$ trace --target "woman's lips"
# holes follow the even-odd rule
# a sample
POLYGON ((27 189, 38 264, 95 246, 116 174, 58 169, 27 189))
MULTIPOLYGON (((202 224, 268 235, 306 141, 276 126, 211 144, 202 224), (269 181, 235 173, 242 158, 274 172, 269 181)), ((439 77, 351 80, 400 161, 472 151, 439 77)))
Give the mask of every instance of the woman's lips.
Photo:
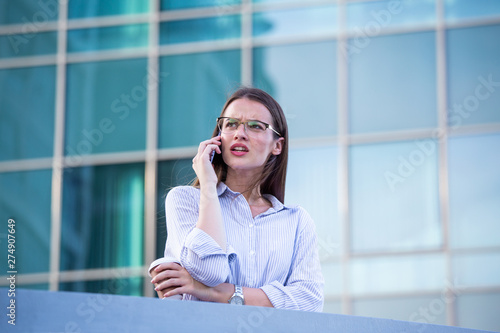
POLYGON ((231 153, 236 156, 242 156, 248 153, 249 151, 248 147, 245 145, 240 143, 236 143, 232 145, 230 149, 231 153))

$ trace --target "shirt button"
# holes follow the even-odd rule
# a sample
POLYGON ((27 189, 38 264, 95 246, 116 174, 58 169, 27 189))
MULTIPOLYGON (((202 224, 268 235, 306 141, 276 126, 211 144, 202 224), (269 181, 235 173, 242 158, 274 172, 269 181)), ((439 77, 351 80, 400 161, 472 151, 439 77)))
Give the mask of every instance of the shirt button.
POLYGON ((251 229, 254 225, 255 224, 250 224, 249 226, 251 229))
POLYGON ((255 253, 255 251, 251 250, 250 252, 250 256, 251 254, 253 256, 255 253))

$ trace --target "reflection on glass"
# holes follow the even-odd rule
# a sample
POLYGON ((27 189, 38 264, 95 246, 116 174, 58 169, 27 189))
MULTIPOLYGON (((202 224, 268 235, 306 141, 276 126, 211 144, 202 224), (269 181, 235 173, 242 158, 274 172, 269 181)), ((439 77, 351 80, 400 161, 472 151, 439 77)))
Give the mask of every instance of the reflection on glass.
POLYGON ((241 20, 239 15, 233 15, 229 16, 220 16, 207 18, 176 21, 172 21, 162 22, 160 25, 160 44, 172 44, 224 39, 239 38, 241 34, 241 20))
POLYGON ((391 1, 376 1, 348 3, 347 8, 347 28, 355 33, 359 33, 368 36, 372 37, 379 34, 384 28, 391 27, 405 27, 409 26, 434 24, 436 20, 435 7, 435 0, 413 0, 391 1))
POLYGON ((441 290, 446 286, 445 257, 441 254, 426 255, 400 256, 369 258, 353 259, 350 268, 350 284, 351 292, 356 295, 401 292, 411 292, 435 290, 441 290))
POLYGON ((119 26, 98 28, 71 30, 68 31, 68 52, 80 52, 113 49, 141 47, 146 47, 148 44, 148 24, 136 24, 134 25, 119 26))
POLYGON ((61 252, 61 270, 77 270, 93 268, 107 268, 116 267, 139 266, 143 265, 144 187, 144 164, 127 164, 74 168, 66 169, 64 175, 63 194, 61 252))
POLYGON ((144 279, 140 277, 134 277, 124 278, 118 273, 116 273, 116 278, 112 279, 104 280, 77 281, 65 282, 59 283, 59 290, 63 291, 82 292, 108 294, 134 296, 142 296, 144 279))
POLYGON ((445 17, 448 22, 458 21, 465 19, 482 19, 486 18, 499 17, 500 15, 500 1, 496 0, 483 0, 479 1, 459 0, 444 0, 445 10, 445 17))
POLYGON ((167 193, 175 186, 188 185, 194 180, 196 176, 192 167, 192 159, 185 159, 181 160, 160 161, 158 165, 157 212, 157 239, 156 254, 157 258, 162 257, 164 253, 167 235, 165 213, 165 201, 167 193))
POLYGON ((0 161, 5 160, 24 159, 44 157, 51 157, 53 152, 54 113, 55 103, 55 66, 17 68, 0 70, 0 103, 1 107, 0 116, 0 161))
POLYGON ((273 11, 261 12, 253 14, 253 36, 260 36, 273 37, 278 36, 293 36, 314 35, 332 33, 336 32, 337 28, 337 6, 324 6, 326 7, 304 8, 280 11, 273 11))
POLYGON ((352 133, 360 133, 437 127, 436 85, 435 34, 429 32, 379 37, 368 39, 362 44, 357 44, 357 38, 349 40, 349 45, 346 51, 351 58, 349 71, 350 96, 350 129, 352 133))
MULTIPOLYGON (((65 154, 73 157, 73 162, 78 163, 82 155, 101 153, 141 150, 145 149, 146 125, 146 111, 148 88, 147 59, 129 59, 123 60, 68 64, 67 73, 66 130, 65 154)), ((168 74, 159 72, 159 79, 163 81, 168 74)))
POLYGON ((95 1, 81 0, 72 0, 68 2, 68 18, 88 18, 102 16, 137 14, 145 13, 149 12, 149 1, 137 0, 106 1, 101 1, 97 4, 95 1))
POLYGON ((175 0, 161 0, 160 5, 161 10, 181 9, 203 7, 216 7, 216 11, 217 9, 222 15, 229 5, 230 6, 236 5, 241 3, 241 0, 199 0, 195 1, 175 0))
POLYGON ((499 84, 500 80, 500 25, 499 25, 447 30, 447 41, 448 89, 449 125, 454 129, 464 125, 500 122, 500 114, 498 106, 500 102, 499 84))
POLYGON ((37 170, 35 171, 25 171, 0 173, 0 215, 3 219, 2 223, 1 242, 5 255, 5 259, 0 261, 0 268, 4 274, 13 269, 8 269, 7 253, 8 233, 8 219, 12 219, 16 222, 12 224, 15 230, 15 249, 16 269, 19 274, 49 272, 51 221, 50 223, 51 191, 51 170, 37 170))
POLYGON ((254 70, 253 74, 254 86, 263 89, 272 95, 281 104, 286 116, 291 138, 303 138, 329 136, 337 134, 337 54, 335 42, 323 42, 321 43, 301 44, 255 48, 253 54, 254 70))
POLYGON ((495 332, 500 332, 500 322, 498 314, 498 304, 500 304, 500 292, 486 292, 488 293, 468 294, 458 295, 456 303, 457 315, 456 314, 457 322, 457 326, 464 327, 469 327, 480 330, 485 330, 495 332))
POLYGON ((318 251, 321 261, 328 261, 340 255, 341 242, 337 202, 337 156, 338 152, 336 147, 319 147, 321 148, 295 149, 290 149, 287 176, 285 204, 297 204, 305 208, 311 216, 315 223, 318 237, 318 251))
POLYGON ((459 137, 450 139, 448 148, 450 212, 450 236, 451 246, 455 248, 463 248, 491 246, 500 246, 500 219, 500 157, 498 153, 500 148, 500 134, 492 135, 465 137, 459 137))
POLYGON ((6 58, 30 56, 53 54, 57 52, 57 32, 39 32, 41 33, 19 34, 0 35, 0 58, 6 58))
POLYGON ((0 24, 24 24, 27 29, 31 32, 38 30, 41 27, 52 21, 56 21, 58 19, 59 1, 22 0, 24 1, 0 1, 0 24))
POLYGON ((500 286, 500 251, 495 252, 459 254, 454 255, 452 260, 454 276, 457 278, 455 283, 463 288, 468 287, 496 287, 500 286))
MULTIPOLYGON (((429 322, 432 317, 432 324, 446 325, 446 304, 442 299, 442 295, 436 294, 437 295, 420 296, 408 298, 408 297, 365 299, 358 299, 353 301, 353 315, 398 320, 420 322, 429 322), (424 311, 429 310, 426 312, 420 311, 421 308, 424 311)), ((399 273, 395 272, 396 276, 399 273)))
POLYGON ((441 244, 441 229, 439 215, 437 171, 437 142, 428 139, 411 142, 405 142, 352 146, 350 153, 350 190, 351 243, 353 252, 398 251, 438 248, 441 244))
POLYGON ((240 51, 236 50, 168 56, 160 58, 160 69, 162 73, 168 73, 168 77, 160 83, 159 99, 159 148, 190 146, 198 146, 200 142, 210 137, 216 125, 216 119, 220 114, 226 98, 237 88, 240 81, 240 51))

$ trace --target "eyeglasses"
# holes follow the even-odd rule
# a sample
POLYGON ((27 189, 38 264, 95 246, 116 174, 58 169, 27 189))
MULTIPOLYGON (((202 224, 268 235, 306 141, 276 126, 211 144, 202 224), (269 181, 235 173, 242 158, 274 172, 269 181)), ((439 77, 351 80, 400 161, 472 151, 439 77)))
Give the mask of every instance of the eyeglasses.
POLYGON ((232 134, 238 129, 241 124, 243 124, 246 133, 253 133, 257 134, 260 133, 264 133, 268 129, 272 130, 276 134, 281 137, 281 134, 274 129, 271 125, 257 120, 251 120, 244 122, 234 118, 226 117, 218 117, 217 120, 218 127, 221 133, 228 134, 232 134))

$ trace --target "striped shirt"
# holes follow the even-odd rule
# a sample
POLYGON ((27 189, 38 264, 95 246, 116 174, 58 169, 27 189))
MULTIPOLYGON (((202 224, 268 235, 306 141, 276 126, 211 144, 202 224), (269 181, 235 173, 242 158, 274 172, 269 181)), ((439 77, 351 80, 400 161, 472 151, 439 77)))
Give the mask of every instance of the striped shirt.
MULTIPOLYGON (((259 288, 263 290, 275 308, 315 311, 323 311, 323 287, 324 283, 317 250, 317 238, 313 220, 301 206, 285 206, 272 195, 264 195, 271 203, 273 207, 253 218, 249 205, 244 197, 228 188, 224 183, 219 183, 217 189, 227 238, 226 251, 222 249, 214 239, 202 230, 195 227, 199 212, 200 190, 191 186, 182 186, 172 189, 167 195, 165 204, 168 235, 165 250, 165 257, 176 257, 194 279, 210 287, 226 282, 252 288, 259 288)), ((183 295, 185 300, 197 299, 190 295, 183 295)))

